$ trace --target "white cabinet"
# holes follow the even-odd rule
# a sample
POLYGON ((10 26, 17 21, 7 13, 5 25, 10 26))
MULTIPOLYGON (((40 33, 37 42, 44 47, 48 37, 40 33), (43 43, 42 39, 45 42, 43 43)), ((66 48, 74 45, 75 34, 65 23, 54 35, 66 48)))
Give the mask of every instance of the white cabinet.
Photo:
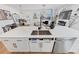
POLYGON ((24 39, 17 39, 16 42, 17 47, 17 51, 21 51, 24 52, 22 51, 29 52, 29 43, 27 39, 25 38, 26 39, 22 38, 24 39))
POLYGON ((14 40, 5 39, 4 41, 3 39, 3 42, 6 47, 9 51, 11 51, 15 50, 14 45, 13 47, 14 40))
POLYGON ((54 53, 63 53, 64 51, 64 44, 63 40, 56 40, 55 44, 54 53))
POLYGON ((40 40, 36 39, 32 38, 33 39, 29 39, 29 40, 30 52, 40 52, 39 41, 40 40))
POLYGON ((32 38, 31 39, 19 37, 10 37, 8 38, 3 38, 3 40, 2 40, 5 45, 9 51, 14 52, 52 52, 53 47, 55 39, 49 38, 48 39, 46 38, 42 39, 32 38))
POLYGON ((54 43, 55 40, 53 39, 47 38, 49 39, 42 39, 32 38, 29 40, 30 48, 30 52, 52 52, 53 47, 54 43))
POLYGON ((54 53, 67 53, 71 48, 76 39, 77 38, 71 38, 73 37, 69 38, 57 38, 56 41, 54 51, 54 53))
POLYGON ((54 39, 44 39, 42 43, 42 47, 41 52, 52 52, 54 43, 54 39))
POLYGON ((20 38, 16 37, 18 38, 7 38, 3 40, 4 43, 8 50, 9 49, 11 51, 17 52, 15 51, 20 52, 29 52, 29 48, 28 39, 24 38, 20 38))

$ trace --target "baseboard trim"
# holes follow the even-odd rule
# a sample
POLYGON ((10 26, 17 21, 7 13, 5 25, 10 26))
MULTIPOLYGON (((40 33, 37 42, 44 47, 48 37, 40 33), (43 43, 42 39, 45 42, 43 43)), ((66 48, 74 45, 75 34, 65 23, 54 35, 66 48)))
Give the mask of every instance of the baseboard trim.
POLYGON ((54 54, 51 52, 11 52, 11 54, 54 54))

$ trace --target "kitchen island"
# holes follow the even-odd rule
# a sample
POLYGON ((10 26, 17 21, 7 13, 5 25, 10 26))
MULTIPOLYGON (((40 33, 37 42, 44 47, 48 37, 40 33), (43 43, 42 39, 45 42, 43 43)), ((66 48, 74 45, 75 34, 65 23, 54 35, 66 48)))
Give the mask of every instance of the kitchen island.
POLYGON ((72 28, 68 28, 63 26, 57 26, 53 29, 47 29, 43 27, 42 29, 41 27, 41 31, 44 30, 45 32, 45 30, 50 32, 52 34, 50 35, 31 35, 34 30, 37 30, 38 32, 38 27, 33 26, 29 27, 31 26, 27 27, 29 26, 20 26, 22 27, 18 27, 7 32, 1 35, 0 34, 0 39, 4 44, 9 51, 14 52, 51 52, 49 53, 53 52, 54 44, 56 40, 54 39, 59 38, 65 38, 69 37, 70 38, 75 37, 79 37, 78 32, 79 34, 79 31, 71 29, 72 28))

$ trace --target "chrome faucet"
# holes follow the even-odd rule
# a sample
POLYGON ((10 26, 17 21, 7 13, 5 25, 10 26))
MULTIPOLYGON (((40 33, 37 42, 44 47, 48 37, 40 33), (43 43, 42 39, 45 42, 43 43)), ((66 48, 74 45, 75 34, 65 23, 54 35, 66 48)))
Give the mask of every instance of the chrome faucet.
POLYGON ((38 27, 38 29, 39 31, 42 27, 42 23, 41 25, 42 21, 42 17, 40 17, 40 27, 38 27))

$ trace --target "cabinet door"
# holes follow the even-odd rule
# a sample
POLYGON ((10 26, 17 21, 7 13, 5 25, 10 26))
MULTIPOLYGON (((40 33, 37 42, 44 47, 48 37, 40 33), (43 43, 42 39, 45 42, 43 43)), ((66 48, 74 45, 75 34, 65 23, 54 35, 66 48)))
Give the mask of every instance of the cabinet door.
POLYGON ((43 39, 42 45, 41 52, 52 52, 54 43, 54 40, 52 39, 43 39))
POLYGON ((40 52, 39 41, 38 39, 29 39, 30 51, 31 52, 40 52))
POLYGON ((64 38, 64 48, 66 53, 72 48, 73 44, 77 38, 72 37, 70 38, 64 38))
POLYGON ((4 38, 3 42, 6 47, 9 51, 13 51, 17 50, 17 46, 14 46, 17 44, 13 41, 15 40, 5 39, 4 38))
POLYGON ((54 53, 64 53, 65 49, 64 51, 64 41, 62 40, 58 40, 58 37, 55 44, 54 53))
POLYGON ((29 53, 29 49, 28 40, 25 39, 27 38, 8 38, 4 40, 4 43, 6 46, 10 51, 21 52, 25 52, 26 51, 27 52, 28 51, 29 53))
POLYGON ((22 52, 20 51, 25 52, 29 52, 29 44, 28 39, 24 38, 26 39, 17 39, 16 41, 17 45, 16 43, 17 47, 17 51, 18 51, 22 52))
POLYGON ((55 45, 55 47, 54 52, 57 53, 67 53, 71 48, 76 38, 72 37, 67 37, 63 38, 57 38, 55 45))

